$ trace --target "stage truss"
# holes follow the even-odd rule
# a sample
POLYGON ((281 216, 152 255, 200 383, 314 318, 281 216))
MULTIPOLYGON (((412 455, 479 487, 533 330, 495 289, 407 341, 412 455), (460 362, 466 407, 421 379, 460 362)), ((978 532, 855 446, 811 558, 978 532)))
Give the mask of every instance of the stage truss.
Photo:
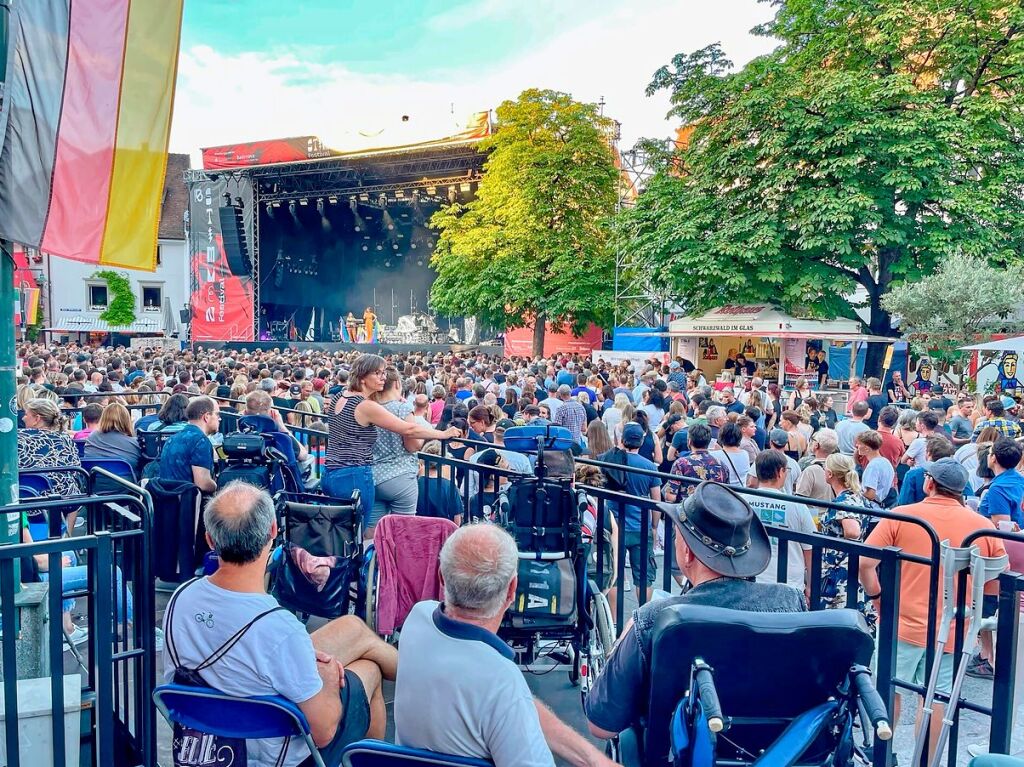
MULTIPOLYGON (((444 204, 469 199, 475 192, 486 156, 478 152, 477 141, 460 144, 317 159, 290 163, 211 170, 195 169, 184 172, 184 180, 189 186, 214 179, 246 179, 252 183, 251 199, 244 202, 252 206, 253 214, 252 236, 247 248, 251 266, 253 297, 253 337, 259 340, 261 311, 260 234, 259 210, 264 206, 278 206, 291 200, 311 201, 322 198, 334 202, 353 197, 363 206, 380 207, 382 195, 386 205, 408 203, 412 201, 406 194, 415 191, 420 201, 444 204)), ((193 275, 193 291, 197 287, 193 275)))

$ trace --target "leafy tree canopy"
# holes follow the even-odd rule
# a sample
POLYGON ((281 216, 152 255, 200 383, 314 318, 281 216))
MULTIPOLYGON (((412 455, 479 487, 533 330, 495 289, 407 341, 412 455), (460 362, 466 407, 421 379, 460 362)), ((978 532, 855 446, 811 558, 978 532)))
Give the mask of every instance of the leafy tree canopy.
POLYGON ((673 115, 692 130, 616 228, 624 243, 654 264, 657 279, 697 312, 725 303, 772 300, 789 310, 829 317, 855 317, 855 308, 868 306, 872 333, 892 334, 891 318, 880 299, 894 286, 929 274, 957 252, 1001 265, 1021 258, 1024 247, 1024 3, 997 0, 775 0, 776 16, 754 32, 781 40, 778 49, 735 72, 718 44, 678 57, 656 73, 647 91, 670 90, 673 115))
POLYGON ((881 301, 885 310, 900 318, 903 330, 917 353, 935 358, 943 371, 957 376, 970 355, 958 351, 959 347, 989 340, 994 332, 1015 332, 1024 329, 1018 314, 1024 301, 1024 271, 1018 265, 1007 268, 994 268, 982 259, 956 255, 943 262, 935 273, 915 282, 904 282, 894 287, 881 301))
POLYGON ((611 121, 601 117, 594 105, 575 102, 566 93, 531 89, 497 107, 497 131, 480 146, 489 154, 476 199, 463 206, 455 204, 436 212, 429 225, 441 231, 431 263, 438 275, 431 292, 431 305, 445 314, 475 315, 495 327, 520 327, 538 316, 557 325, 567 323, 578 333, 590 322, 608 326, 611 315, 614 284, 614 256, 606 246, 607 232, 603 222, 615 211, 618 175, 607 136, 611 121))

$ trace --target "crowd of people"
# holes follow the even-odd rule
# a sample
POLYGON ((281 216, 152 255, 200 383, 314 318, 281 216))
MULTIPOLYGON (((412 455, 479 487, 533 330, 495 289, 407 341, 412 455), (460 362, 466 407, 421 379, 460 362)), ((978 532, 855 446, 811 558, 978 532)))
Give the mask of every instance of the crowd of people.
MULTIPOLYGON (((630 504, 608 504, 625 533, 625 552, 637 592, 656 583, 656 555, 668 525, 676 524, 675 559, 689 588, 679 600, 744 609, 791 611, 848 604, 849 558, 834 549, 822 551, 820 605, 809 605, 812 547, 789 541, 785 584, 775 584, 776 545, 765 530, 783 528, 931 555, 916 526, 878 520, 875 511, 892 510, 926 521, 956 544, 978 529, 1018 531, 1024 526, 1021 433, 1016 399, 907 389, 900 380, 852 379, 847 401, 811 386, 823 380, 799 379, 789 391, 753 375, 741 386, 710 386, 688 360, 613 363, 570 356, 551 359, 495 358, 480 354, 376 355, 300 350, 118 350, 73 346, 20 349, 18 457, 22 470, 77 465, 81 457, 118 458, 140 468, 139 432, 164 432, 162 455, 144 470, 161 479, 192 482, 208 495, 219 490, 214 471, 220 435, 246 417, 263 417, 291 440, 305 476, 332 497, 359 491, 367 537, 385 514, 417 514, 462 520, 465 495, 488 507, 506 479, 442 467, 420 456, 447 455, 507 472, 533 473, 529 457, 505 447, 504 434, 515 426, 552 424, 568 430, 575 453, 598 463, 579 467, 581 478, 631 495, 676 504, 665 515, 630 504), (724 572, 720 552, 737 541, 693 539, 693 529, 722 514, 743 517, 744 556, 727 558, 732 569, 724 572), (770 492, 746 497, 744 487, 770 492)), ((310 636, 284 612, 262 619, 275 604, 262 590, 262 569, 277 531, 268 495, 231 484, 206 505, 206 530, 223 566, 214 576, 179 590, 180 613, 191 615, 204 604, 230 604, 232 612, 206 637, 197 622, 167 615, 167 678, 202 664, 221 642, 246 626, 246 640, 268 665, 285 650, 303 662, 248 680, 227 662, 211 677, 240 694, 281 693, 298 702, 311 722, 317 744, 329 751, 353 734, 382 733, 381 679, 397 680, 395 715, 399 740, 411 744, 509 763, 551 764, 551 751, 578 764, 599 764, 605 758, 531 697, 494 634, 515 592, 514 542, 496 527, 466 528, 446 543, 440 562, 446 600, 414 609, 399 655, 348 617, 310 636), (414 704, 437 680, 463 664, 494 664, 493 686, 469 690, 445 716, 414 704), (515 716, 492 718, 487 703, 499 692, 519 703, 515 716), (452 641, 475 640, 473 652, 459 658, 452 641)), ((639 609, 587 703, 592 732, 605 737, 636 719, 652 625, 667 599, 639 609)), ((901 585, 898 659, 900 679, 923 683, 927 602, 918 567, 907 565, 901 585)), ((873 561, 859 559, 857 605, 873 626, 881 594, 873 561)), ((994 675, 991 637, 986 635, 968 673, 988 679, 994 675)), ((65 496, 82 492, 74 477, 53 473, 53 483, 65 496)), ((989 555, 1004 550, 995 539, 983 539, 989 555)), ((305 755, 295 752, 284 763, 298 764, 305 755)))

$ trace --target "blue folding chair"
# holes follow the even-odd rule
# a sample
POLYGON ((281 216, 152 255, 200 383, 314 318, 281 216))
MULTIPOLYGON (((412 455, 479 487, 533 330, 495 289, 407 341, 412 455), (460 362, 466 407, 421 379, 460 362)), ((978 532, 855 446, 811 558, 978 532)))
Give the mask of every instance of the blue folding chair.
POLYGON ((36 473, 19 472, 18 479, 19 487, 24 487, 33 489, 37 496, 44 496, 52 493, 52 486, 46 474, 36 473))
POLYGON ((86 440, 78 439, 73 440, 78 453, 80 459, 84 458, 85 452, 86 440))
POLYGON ((160 712, 170 724, 179 724, 200 732, 220 737, 256 740, 270 738, 298 737, 304 740, 317 767, 326 767, 313 739, 309 725, 303 713, 294 703, 280 696, 233 697, 214 689, 174 684, 165 684, 157 687, 153 693, 154 702, 160 712))
POLYGON ((407 767, 411 765, 434 765, 444 767, 494 767, 491 761, 468 757, 445 754, 428 750, 407 747, 373 739, 364 739, 351 744, 343 750, 341 767, 407 767))
POLYGON ((122 459, 96 458, 98 459, 83 459, 81 463, 84 469, 91 472, 95 468, 103 469, 114 475, 134 483, 136 482, 136 474, 130 463, 122 459))

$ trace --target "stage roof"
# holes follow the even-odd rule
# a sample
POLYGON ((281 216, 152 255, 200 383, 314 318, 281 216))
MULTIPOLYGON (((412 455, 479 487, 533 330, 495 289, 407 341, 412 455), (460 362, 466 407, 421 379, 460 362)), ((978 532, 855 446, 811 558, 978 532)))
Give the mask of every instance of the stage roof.
POLYGON ((304 136, 219 146, 202 149, 204 170, 214 170, 340 158, 352 159, 436 148, 445 148, 476 143, 490 135, 492 131, 489 111, 473 114, 466 124, 451 134, 440 137, 432 135, 429 128, 423 128, 410 121, 403 121, 393 128, 344 134, 334 137, 304 136))

